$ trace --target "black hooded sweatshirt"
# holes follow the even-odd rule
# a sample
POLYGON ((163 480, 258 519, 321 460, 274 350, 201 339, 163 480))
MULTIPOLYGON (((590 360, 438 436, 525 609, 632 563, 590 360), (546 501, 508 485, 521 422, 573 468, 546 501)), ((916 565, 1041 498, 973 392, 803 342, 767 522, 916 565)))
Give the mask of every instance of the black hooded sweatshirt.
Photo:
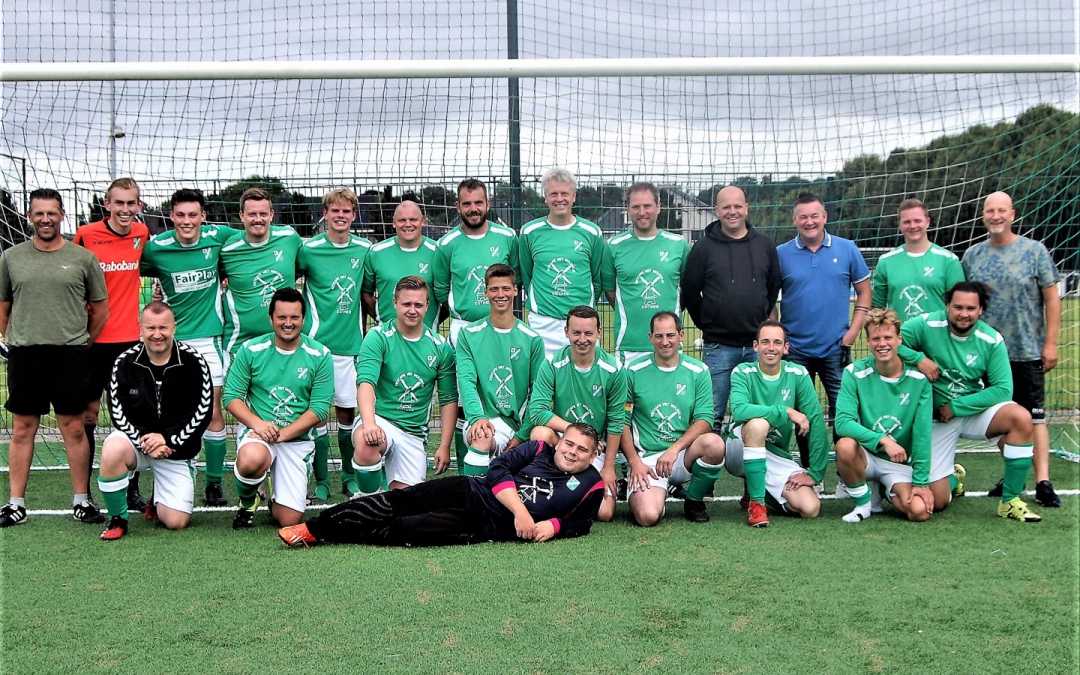
POLYGON ((702 331, 704 342, 734 347, 750 347, 755 339, 759 324, 766 319, 776 303, 782 281, 780 263, 773 240, 747 223, 747 234, 741 239, 730 238, 723 230, 721 220, 709 224, 689 254, 681 282, 681 300, 694 323, 702 331))

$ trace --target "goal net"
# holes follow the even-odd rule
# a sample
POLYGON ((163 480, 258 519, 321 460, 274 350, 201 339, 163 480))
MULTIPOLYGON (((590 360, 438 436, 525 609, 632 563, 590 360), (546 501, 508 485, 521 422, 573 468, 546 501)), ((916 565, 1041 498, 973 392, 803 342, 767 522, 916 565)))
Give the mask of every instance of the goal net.
MULTIPOLYGON (((920 197, 931 209, 933 240, 960 255, 983 236, 981 200, 996 189, 1010 192, 1017 206, 1019 232, 1046 243, 1064 277, 1061 365, 1050 374, 1047 393, 1056 446, 1076 452, 1076 409, 1080 391, 1080 93, 1076 71, 911 73, 905 58, 1077 54, 1078 7, 1070 0, 994 7, 972 0, 792 4, 771 2, 716 10, 697 2, 480 0, 446 3, 219 2, 215 0, 57 2, 35 8, 6 0, 3 13, 4 65, 91 63, 155 65, 173 78, 0 81, 0 250, 26 238, 26 196, 34 187, 57 187, 66 198, 66 232, 101 216, 103 191, 114 176, 133 176, 142 186, 146 220, 154 232, 169 226, 162 207, 177 187, 200 187, 211 201, 210 220, 235 222, 239 192, 253 182, 271 188, 279 221, 308 234, 318 228, 321 195, 330 187, 349 186, 362 196, 362 229, 371 238, 387 237, 393 205, 411 193, 424 204, 433 238, 454 224, 454 185, 472 176, 491 184, 497 217, 513 226, 544 213, 539 177, 548 167, 565 166, 579 175, 578 212, 611 233, 627 226, 621 190, 636 179, 660 184, 665 210, 661 225, 693 239, 713 217, 711 206, 718 187, 737 183, 748 195, 751 222, 779 242, 792 238, 791 204, 797 194, 811 190, 825 199, 831 232, 856 240, 872 266, 880 252, 899 243, 895 207, 906 197, 920 197), (618 76, 466 76, 245 78, 187 79, 170 61, 210 67, 250 61, 289 64, 397 60, 435 68, 460 59, 508 59, 639 59, 643 69, 618 76), (859 73, 857 67, 813 74, 775 68, 767 74, 658 74, 669 59, 775 58, 788 59, 896 57, 893 72, 859 73)), ((11 419, 0 411, 0 451, 11 419)))

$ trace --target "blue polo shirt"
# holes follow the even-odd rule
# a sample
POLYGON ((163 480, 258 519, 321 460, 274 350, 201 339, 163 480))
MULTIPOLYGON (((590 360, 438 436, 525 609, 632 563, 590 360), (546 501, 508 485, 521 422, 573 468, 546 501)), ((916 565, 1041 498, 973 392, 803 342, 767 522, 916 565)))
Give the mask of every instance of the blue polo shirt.
POLYGON ((828 356, 838 349, 843 336, 850 326, 850 296, 853 284, 869 278, 870 272, 857 246, 852 241, 826 233, 823 244, 815 253, 805 246, 799 236, 777 247, 782 274, 781 321, 787 331, 790 347, 807 356, 817 358, 828 356))

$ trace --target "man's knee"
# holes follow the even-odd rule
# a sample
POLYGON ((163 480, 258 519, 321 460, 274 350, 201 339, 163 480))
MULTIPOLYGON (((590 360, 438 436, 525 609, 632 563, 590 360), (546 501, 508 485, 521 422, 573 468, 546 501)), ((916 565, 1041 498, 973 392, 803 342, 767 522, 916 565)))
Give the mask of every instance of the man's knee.
POLYGON ((717 465, 723 462, 725 451, 725 445, 723 439, 717 434, 709 432, 698 437, 694 442, 697 447, 698 453, 696 453, 705 464, 717 465))
POLYGON ((136 458, 133 446, 126 438, 113 438, 106 441, 102 446, 100 463, 101 471, 109 477, 117 476, 128 470, 136 458))
POLYGON ((834 447, 837 463, 849 463, 855 459, 859 450, 857 442, 853 438, 847 437, 842 437, 836 441, 834 447))
POLYGON ((742 426, 741 434, 744 444, 751 447, 763 447, 770 429, 770 425, 767 420, 760 418, 756 418, 746 421, 742 426))
POLYGON ((12 443, 32 443, 40 423, 40 419, 34 416, 16 415, 14 418, 12 428, 12 443))
POLYGON ((263 445, 251 443, 241 446, 237 453, 235 464, 236 472, 246 478, 259 478, 268 471, 272 459, 268 450, 263 445))

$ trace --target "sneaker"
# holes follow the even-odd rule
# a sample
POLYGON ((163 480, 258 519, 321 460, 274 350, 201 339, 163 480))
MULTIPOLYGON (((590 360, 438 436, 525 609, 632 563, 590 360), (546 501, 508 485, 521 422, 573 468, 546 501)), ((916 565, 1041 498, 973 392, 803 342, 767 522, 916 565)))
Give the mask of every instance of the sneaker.
POLYGON ((852 511, 842 517, 842 521, 850 523, 858 523, 871 517, 872 513, 870 503, 862 505, 856 505, 852 511))
POLYGON ((226 506, 228 502, 223 492, 221 483, 207 483, 205 487, 205 502, 207 506, 216 507, 226 506))
POLYGON ((847 487, 842 478, 838 477, 836 487, 834 493, 834 498, 839 499, 850 498, 850 494, 847 487))
POLYGON ((1061 506, 1061 501, 1049 480, 1043 480, 1036 483, 1035 497, 1035 501, 1044 507, 1057 508, 1061 506))
POLYGON ((751 503, 751 499, 748 493, 745 491, 740 499, 739 504, 740 509, 744 512, 748 511, 751 503))
POLYGON ((0 510, 0 528, 4 528, 25 523, 27 519, 27 512, 25 507, 16 505, 11 503, 7 503, 0 510))
POLYGON ((750 501, 747 509, 748 517, 747 521, 749 526, 757 528, 768 527, 770 523, 767 514, 766 507, 761 502, 750 501))
POLYGON ((1000 503, 998 507, 998 514, 1001 518, 1018 520, 1022 522, 1041 522, 1041 517, 1030 510, 1027 504, 1017 497, 1006 503, 1000 503))
POLYGON ((128 520, 119 516, 112 516, 106 529, 101 533, 100 538, 105 541, 114 541, 118 540, 128 533, 128 520))
POLYGON ((667 491, 670 498, 678 500, 685 500, 686 496, 686 490, 684 484, 670 484, 667 491))
POLYGON ((239 506, 238 510, 234 519, 232 526, 234 530, 246 530, 254 527, 254 517, 260 503, 260 499, 257 495, 254 505, 249 509, 239 506))
POLYGON ((990 497, 1001 498, 1003 494, 1003 478, 997 482, 997 484, 987 492, 987 496, 990 497))
POLYGON ((127 492, 127 504, 129 511, 136 512, 143 512, 146 508, 148 502, 141 494, 137 486, 127 492))
POLYGON ((623 502, 627 501, 628 495, 628 480, 624 478, 619 478, 616 482, 616 501, 623 502))
POLYGON ((158 521, 159 517, 157 511, 156 504, 151 500, 147 502, 147 504, 144 513, 146 520, 151 521, 158 521))
POLYGON ((105 522, 105 517, 91 497, 72 508, 74 520, 88 524, 99 524, 105 522))
POLYGON ((688 521, 696 523, 707 523, 710 519, 704 501, 700 501, 684 499, 684 515, 688 521))
POLYGON ((309 531, 306 523, 300 523, 300 524, 279 529, 278 534, 279 538, 289 547, 297 547, 302 545, 308 547, 317 543, 316 539, 309 531))
MULTIPOLYGON (((963 482, 966 477, 966 469, 962 464, 956 463, 954 466, 954 470, 952 475, 956 477, 957 481, 957 485, 952 491, 952 497, 960 497, 965 495, 966 490, 963 482)), ((1001 493, 1001 483, 997 486, 998 492, 996 496, 1000 497, 1001 493)))

